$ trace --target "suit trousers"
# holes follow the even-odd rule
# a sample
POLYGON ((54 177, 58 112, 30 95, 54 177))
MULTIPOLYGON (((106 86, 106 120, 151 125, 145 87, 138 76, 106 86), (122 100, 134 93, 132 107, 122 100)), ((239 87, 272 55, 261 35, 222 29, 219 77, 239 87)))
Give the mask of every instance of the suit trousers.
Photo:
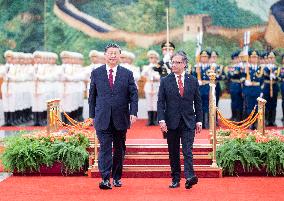
POLYGON ((110 179, 111 171, 112 173, 112 179, 117 180, 121 179, 122 174, 123 162, 125 154, 126 148, 125 142, 126 140, 126 134, 127 130, 117 130, 114 125, 113 121, 111 116, 111 118, 110 123, 108 128, 105 130, 96 130, 97 134, 99 142, 100 142, 100 146, 98 158, 98 166, 103 180, 108 180, 110 179), (113 145, 113 156, 112 153, 112 143, 113 145))
POLYGON ((193 128, 188 128, 185 123, 183 119, 182 117, 177 128, 175 129, 168 129, 167 135, 167 139, 169 155, 171 169, 171 173, 172 181, 177 182, 179 182, 181 178, 180 154, 180 142, 181 140, 182 147, 182 151, 184 158, 184 175, 186 179, 194 176, 193 161, 193 156, 192 152, 193 148, 193 144, 195 135, 195 129, 193 128))

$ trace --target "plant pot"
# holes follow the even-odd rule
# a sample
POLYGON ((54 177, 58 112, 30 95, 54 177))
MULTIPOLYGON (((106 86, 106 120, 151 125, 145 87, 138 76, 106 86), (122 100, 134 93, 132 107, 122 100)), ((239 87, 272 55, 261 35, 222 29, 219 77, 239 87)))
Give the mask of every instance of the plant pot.
POLYGON ((62 164, 58 162, 55 162, 52 166, 48 167, 46 165, 42 165, 39 170, 40 171, 32 171, 18 172, 14 170, 13 175, 16 176, 84 176, 85 174, 85 170, 81 169, 80 171, 72 173, 67 173, 65 172, 62 164))
POLYGON ((260 167, 260 170, 255 167, 250 170, 252 171, 246 171, 248 170, 244 169, 240 161, 236 161, 235 164, 234 172, 236 173, 233 173, 239 176, 266 176, 269 174, 266 171, 265 167, 260 167))

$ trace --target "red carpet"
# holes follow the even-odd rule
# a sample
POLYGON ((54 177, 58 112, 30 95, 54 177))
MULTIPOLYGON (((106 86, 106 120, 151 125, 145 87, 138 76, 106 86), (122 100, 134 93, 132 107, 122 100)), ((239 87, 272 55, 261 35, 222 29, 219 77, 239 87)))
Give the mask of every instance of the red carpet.
POLYGON ((34 201, 51 201, 60 200, 71 201, 90 200, 103 201, 107 200, 116 201, 123 201, 127 200, 138 201, 149 201, 147 200, 164 201, 214 201, 216 200, 221 201, 240 201, 244 200, 249 201, 278 201, 283 200, 283 194, 284 178, 260 177, 231 177, 215 179, 208 179, 204 178, 200 179, 198 184, 188 191, 184 187, 184 180, 181 181, 181 187, 178 189, 169 189, 168 186, 170 179, 123 179, 123 187, 105 191, 99 190, 98 185, 99 179, 95 179, 84 177, 17 177, 13 176, 0 183, 0 201, 21 201, 25 200, 34 201))

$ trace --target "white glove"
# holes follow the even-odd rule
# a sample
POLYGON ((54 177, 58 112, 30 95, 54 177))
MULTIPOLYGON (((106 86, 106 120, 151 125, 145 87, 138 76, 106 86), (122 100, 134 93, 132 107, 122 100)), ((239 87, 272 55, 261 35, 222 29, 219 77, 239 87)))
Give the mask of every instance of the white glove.
POLYGON ((270 79, 272 80, 276 79, 276 77, 274 73, 273 73, 271 74, 270 75, 270 79))
POLYGON ((171 54, 167 53, 164 55, 163 62, 165 63, 170 61, 170 55, 171 54))
POLYGON ((203 85, 202 84, 202 81, 200 80, 198 80, 199 86, 203 85))
POLYGON ((252 84, 253 83, 249 80, 245 80, 245 86, 251 86, 252 84))

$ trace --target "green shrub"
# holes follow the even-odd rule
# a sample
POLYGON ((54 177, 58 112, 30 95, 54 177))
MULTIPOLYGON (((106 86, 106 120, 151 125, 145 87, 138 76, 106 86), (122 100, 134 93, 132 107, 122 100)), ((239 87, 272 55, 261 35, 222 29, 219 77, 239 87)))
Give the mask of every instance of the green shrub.
POLYGON ((217 148, 216 156, 218 165, 222 167, 225 175, 226 174, 232 175, 236 174, 235 169, 236 163, 240 162, 244 171, 247 172, 251 172, 255 168, 259 170, 266 168, 267 175, 278 175, 284 173, 284 142, 277 139, 273 139, 266 142, 258 142, 254 136, 249 136, 244 139, 239 138, 227 140, 217 148))
POLYGON ((3 154, 1 158, 4 168, 11 171, 23 172, 26 171, 39 171, 40 166, 43 164, 49 166, 53 164, 52 160, 51 151, 47 144, 41 142, 37 140, 26 138, 22 138, 21 136, 18 136, 7 139, 5 142, 6 146, 3 154))
POLYGON ((48 167, 53 165, 56 161, 62 164, 62 170, 67 174, 73 173, 82 169, 88 160, 88 153, 86 149, 89 145, 89 139, 82 134, 78 133, 71 136, 70 135, 48 136, 49 137, 33 134, 23 135, 19 135, 5 139, 5 149, 1 157, 2 163, 5 169, 11 171, 15 171, 20 173, 31 172, 39 172, 42 165, 44 165, 48 167))

